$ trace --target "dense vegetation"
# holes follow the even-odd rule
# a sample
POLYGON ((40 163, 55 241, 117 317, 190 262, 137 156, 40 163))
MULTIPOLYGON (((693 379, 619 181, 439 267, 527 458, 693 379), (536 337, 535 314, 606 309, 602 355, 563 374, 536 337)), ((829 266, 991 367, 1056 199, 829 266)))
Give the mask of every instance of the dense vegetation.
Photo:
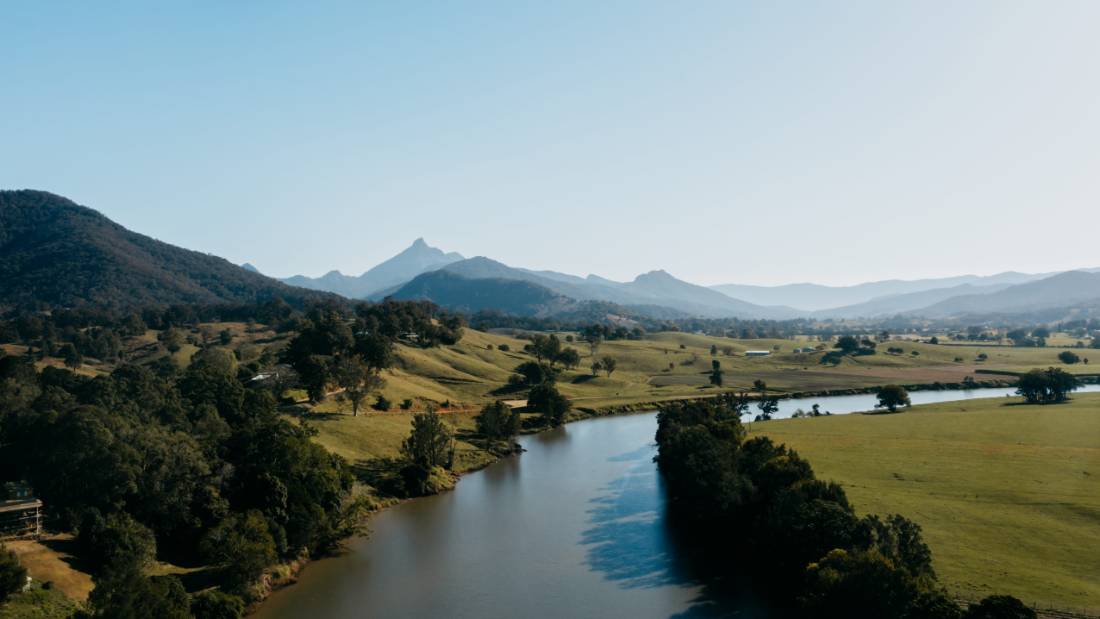
POLYGON ((292 302, 326 298, 332 295, 296 288, 241 268, 221 258, 172 246, 126 229, 93 210, 47 192, 25 191, 0 191, 0 311, 11 308, 42 309, 85 307, 119 309, 191 303, 255 303, 279 297, 292 302))
POLYGON ((795 453, 765 437, 747 438, 739 417, 745 412, 745 403, 732 395, 705 402, 676 402, 663 407, 658 416, 656 461, 666 481, 674 513, 712 557, 724 557, 719 571, 728 578, 751 576, 758 589, 771 592, 775 604, 793 616, 946 618, 999 616, 984 613, 997 599, 963 613, 937 582, 928 546, 923 542, 920 527, 901 515, 857 517, 841 486, 817 479, 810 464, 795 453))
MULTIPOLYGON (((328 550, 360 525, 364 504, 353 497, 353 475, 348 464, 313 441, 311 428, 280 416, 276 403, 290 383, 249 380, 256 368, 241 368, 221 332, 195 342, 202 346, 182 372, 172 363, 141 365, 127 363, 117 341, 154 325, 167 333, 204 313, 183 306, 115 317, 77 312, 24 316, 8 324, 3 333, 40 346, 22 355, 0 355, 0 469, 3 481, 28 481, 48 507, 49 528, 76 532, 81 557, 93 570, 95 586, 87 611, 92 617, 239 617, 245 604, 262 595, 261 575, 275 563, 299 560, 328 550), (55 367, 35 368, 39 354, 60 345, 117 362, 117 370, 93 378, 55 367), (205 566, 218 589, 189 597, 176 577, 148 577, 148 570, 157 559, 184 566, 205 566)), ((391 364, 397 339, 425 347, 456 342, 462 335, 462 320, 425 303, 335 304, 317 306, 302 315, 275 301, 266 304, 232 309, 240 317, 271 319, 296 333, 282 355, 300 371, 302 384, 319 400, 337 388, 342 398, 368 394, 379 370, 391 364)), ((407 461, 426 476, 433 468, 450 466, 437 447, 451 440, 430 413, 407 445, 407 461)))

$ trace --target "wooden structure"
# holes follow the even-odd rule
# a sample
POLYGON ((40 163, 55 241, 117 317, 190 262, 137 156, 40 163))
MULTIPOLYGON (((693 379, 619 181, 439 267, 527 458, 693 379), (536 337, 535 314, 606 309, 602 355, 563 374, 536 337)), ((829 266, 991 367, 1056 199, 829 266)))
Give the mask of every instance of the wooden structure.
POLYGON ((5 500, 0 500, 0 537, 40 537, 42 533, 42 513, 43 503, 34 497, 29 486, 23 482, 5 483, 0 490, 0 496, 5 500))

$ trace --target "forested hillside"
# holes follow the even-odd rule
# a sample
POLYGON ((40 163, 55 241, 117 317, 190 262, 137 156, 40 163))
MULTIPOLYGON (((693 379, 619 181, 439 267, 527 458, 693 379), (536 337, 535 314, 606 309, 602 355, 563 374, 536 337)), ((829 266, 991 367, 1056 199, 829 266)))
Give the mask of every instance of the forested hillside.
POLYGON ((112 310, 184 303, 252 303, 279 297, 291 302, 322 298, 325 294, 294 288, 211 255, 183 249, 131 231, 91 209, 46 191, 0 191, 0 310, 16 308, 31 309, 65 307, 92 307, 112 310))

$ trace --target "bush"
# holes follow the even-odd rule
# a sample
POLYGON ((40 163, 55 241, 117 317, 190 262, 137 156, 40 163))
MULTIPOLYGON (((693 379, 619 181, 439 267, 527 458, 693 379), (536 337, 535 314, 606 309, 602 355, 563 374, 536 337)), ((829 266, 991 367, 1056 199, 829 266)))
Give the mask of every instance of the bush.
POLYGON ((112 572, 141 572, 155 561, 156 543, 153 533, 124 512, 116 513, 103 518, 98 510, 93 509, 86 514, 81 523, 77 539, 83 555, 96 570, 97 574, 112 572))
POLYGON ((0 545, 0 604, 2 604, 10 595, 19 591, 25 586, 27 573, 25 569, 21 566, 15 553, 0 545))
POLYGON ((380 394, 377 398, 375 402, 372 407, 376 410, 385 412, 390 410, 393 404, 386 398, 380 394))
POLYGON ((475 420, 478 432, 490 439, 503 439, 511 437, 518 433, 520 426, 520 416, 500 400, 485 406, 475 420))
POLYGON ((502 352, 509 352, 511 347, 507 344, 501 344, 497 346, 497 350, 501 351, 502 352))
POLYGON ((400 406, 401 410, 406 411, 410 410, 413 405, 413 399, 406 398, 401 402, 400 406))
POLYGON ((240 597, 228 594, 215 590, 209 590, 198 593, 192 597, 190 609, 196 619, 240 619, 244 613, 244 602, 240 597))
POLYGON ((1080 362, 1080 357, 1076 354, 1070 351, 1063 351, 1058 355, 1058 359, 1063 363, 1072 365, 1080 362))
POLYGON ((964 615, 964 619, 1035 619, 1037 615, 1034 611, 1026 607, 1021 601, 1014 597, 1006 595, 995 595, 984 598, 977 604, 971 604, 964 615))
POLYGON ((250 586, 262 575, 264 569, 275 562, 277 558, 275 543, 266 520, 261 512, 254 510, 242 515, 232 515, 213 528, 202 542, 202 553, 207 560, 222 567, 222 581, 228 590, 238 594, 247 594, 250 586))
POLYGON ((886 385, 880 389, 877 395, 877 402, 874 408, 886 408, 891 412, 896 412, 897 408, 901 406, 910 407, 911 403, 909 395, 906 389, 898 385, 886 385))

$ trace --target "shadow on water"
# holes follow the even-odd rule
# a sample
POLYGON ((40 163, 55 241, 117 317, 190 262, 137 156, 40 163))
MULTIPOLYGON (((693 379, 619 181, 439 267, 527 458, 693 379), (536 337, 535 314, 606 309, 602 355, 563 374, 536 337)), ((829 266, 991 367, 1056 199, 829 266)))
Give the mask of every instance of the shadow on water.
POLYGON ((588 567, 624 589, 653 588, 667 586, 697 588, 699 592, 686 609, 672 616, 677 619, 712 619, 725 617, 762 618, 774 616, 745 587, 740 579, 722 579, 717 574, 728 572, 728 566, 719 565, 720 558, 708 554, 705 540, 693 539, 685 532, 689 525, 681 522, 668 510, 664 483, 652 461, 656 446, 648 446, 611 457, 609 462, 632 463, 626 474, 607 485, 601 495, 591 500, 588 512, 590 527, 583 532, 581 542, 586 548, 586 562, 588 567))

